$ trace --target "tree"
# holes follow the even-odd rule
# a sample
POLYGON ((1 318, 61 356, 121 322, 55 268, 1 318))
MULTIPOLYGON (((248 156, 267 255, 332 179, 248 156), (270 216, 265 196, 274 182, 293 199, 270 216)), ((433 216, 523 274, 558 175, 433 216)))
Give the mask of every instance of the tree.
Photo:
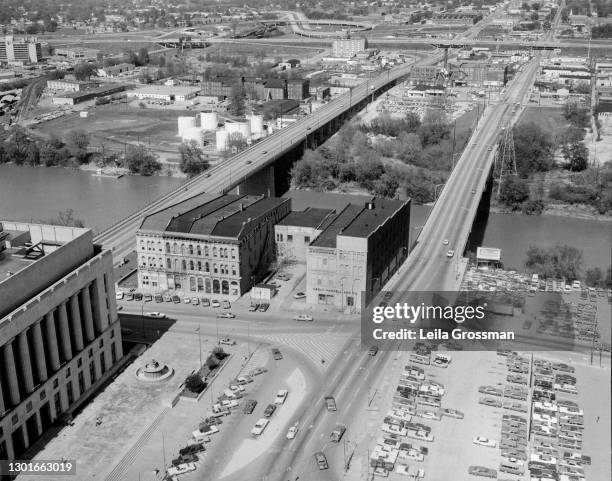
POLYGON ((145 176, 152 175, 160 170, 161 170, 161 165, 154 155, 143 145, 138 145, 136 146, 130 145, 127 150, 125 157, 125 163, 128 169, 133 173, 138 173, 145 176))
POLYGON ((66 142, 69 152, 82 164, 87 163, 89 156, 88 148, 90 143, 90 136, 83 129, 78 129, 68 133, 66 142))
POLYGON ((181 160, 180 167, 181 171, 189 175, 196 175, 208 169, 209 163, 202 150, 196 141, 192 140, 191 141, 182 143, 179 149, 181 160))
POLYGON ((245 113, 245 108, 246 94, 244 90, 241 86, 237 85, 232 88, 229 99, 229 110, 231 114, 238 117, 242 117, 245 113))
POLYGON ((397 143, 397 156, 406 163, 418 164, 422 151, 422 146, 420 137, 414 133, 408 133, 403 132, 399 136, 397 143))
POLYGON ((573 125, 580 128, 586 128, 589 124, 589 112, 588 108, 574 101, 568 101, 564 106, 564 117, 573 125))
POLYGON ((423 147, 439 143, 444 139, 448 137, 451 131, 446 115, 441 109, 429 109, 425 114, 421 125, 418 131, 423 147))
POLYGON ((559 245, 549 248, 541 248, 533 245, 528 248, 527 252, 525 265, 528 270, 539 274, 545 277, 572 280, 580 278, 580 272, 582 264, 582 252, 574 247, 566 245, 559 245))
POLYGON ((96 66, 92 63, 84 62, 79 62, 74 68, 73 72, 76 79, 82 81, 87 80, 94 74, 96 70, 96 66))
POLYGON ((378 196, 391 198, 395 197, 399 184, 397 177, 391 173, 386 172, 373 182, 373 193, 378 196))
POLYGON ((525 180, 512 176, 506 177, 501 186, 499 200, 507 206, 515 210, 519 208, 523 202, 529 198, 529 185, 525 180))
POLYGON ((603 279, 603 274, 601 268, 596 267, 586 270, 585 277, 585 282, 587 286, 594 287, 599 287, 603 279))
POLYGON ((206 364, 209 369, 212 370, 219 366, 220 362, 219 361, 214 355, 209 355, 207 359, 206 360, 206 364))
POLYGON ((530 18, 533 21, 537 21, 539 17, 539 16, 538 12, 535 11, 531 13, 530 18))
POLYGON ((566 168, 572 171, 576 172, 585 170, 588 166, 588 150, 584 143, 579 141, 580 142, 573 142, 572 144, 563 146, 563 154, 566 161, 566 168))
POLYGON ((188 375, 185 381, 185 387, 190 391, 194 393, 199 393, 203 391, 206 387, 206 383, 202 379, 200 375, 196 373, 188 375))
POLYGON ((551 169, 554 163, 553 153, 554 145, 550 135, 544 131, 540 126, 532 122, 518 124, 514 129, 514 142, 516 161, 518 173, 522 177, 526 177, 530 174, 536 172, 545 172, 551 169))
POLYGON ((60 211, 57 217, 41 221, 42 223, 61 226, 74 227, 78 227, 80 228, 85 227, 83 221, 74 217, 74 213, 73 209, 69 208, 64 211, 60 211))

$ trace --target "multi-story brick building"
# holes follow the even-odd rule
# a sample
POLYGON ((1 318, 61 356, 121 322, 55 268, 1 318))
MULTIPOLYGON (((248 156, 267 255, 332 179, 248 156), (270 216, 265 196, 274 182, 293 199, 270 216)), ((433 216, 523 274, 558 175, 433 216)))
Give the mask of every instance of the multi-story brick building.
POLYGON ((374 199, 364 205, 349 203, 308 247, 307 260, 307 302, 314 304, 329 304, 344 309, 348 308, 358 310, 376 294, 401 264, 408 254, 410 211, 410 201, 374 199))
POLYGON ((93 244, 92 232, 88 229, 2 221, 0 225, 0 460, 19 459, 27 448, 37 441, 52 424, 68 416, 112 376, 123 357, 121 335, 115 303, 112 253, 93 244))
POLYGON ((277 259, 282 260, 291 260, 305 263, 307 258, 308 248, 311 242, 315 240, 335 217, 335 210, 331 209, 308 208, 303 211, 296 211, 292 212, 279 222, 275 227, 275 238, 277 259))
POLYGON ((183 293, 211 294, 233 300, 245 293, 264 275, 266 266, 274 259, 274 225, 290 212, 292 200, 252 195, 222 195, 201 194, 145 217, 137 234, 138 284, 142 290, 150 292, 177 291, 183 293))
POLYGON ((287 81, 287 98, 295 100, 301 100, 305 99, 309 97, 310 84, 308 79, 292 79, 287 81))

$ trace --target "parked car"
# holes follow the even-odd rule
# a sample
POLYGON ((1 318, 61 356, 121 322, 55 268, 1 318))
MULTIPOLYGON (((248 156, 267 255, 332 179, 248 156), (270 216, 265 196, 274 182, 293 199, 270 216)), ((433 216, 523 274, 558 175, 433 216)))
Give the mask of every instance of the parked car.
POLYGON ((279 390, 275 398, 275 399, 274 403, 278 405, 284 404, 285 401, 288 395, 288 390, 282 389, 284 390, 279 390))
POLYGON ((210 300, 207 298, 202 298, 201 301, 201 305, 204 307, 209 307, 210 305, 210 300))
POLYGON ((120 291, 118 291, 115 296, 116 298, 116 300, 123 300, 125 295, 124 292, 120 291))
POLYGON ((158 294, 154 296, 154 299, 156 303, 162 303, 164 301, 163 296, 158 294))
POLYGON ((252 427, 251 434, 254 436, 258 436, 262 434, 269 423, 269 420, 263 418, 258 420, 253 428, 252 427))
POLYGON ((143 294, 141 293, 134 293, 134 300, 137 301, 142 301, 143 299, 143 294))
POLYGON ((147 294, 145 295, 144 296, 144 302, 150 302, 154 299, 153 298, 151 294, 147 294))
POLYGON ((446 408, 442 410, 442 415, 458 419, 463 419, 464 417, 464 413, 455 409, 447 408, 446 408))
POLYGON ((221 304, 220 303, 217 299, 212 299, 211 302, 211 306, 214 308, 219 308, 221 304))
POLYGON ((253 399, 248 399, 250 400, 247 400, 243 409, 244 414, 251 414, 254 410, 257 404, 257 401, 253 399))
POLYGON ((286 438, 291 440, 295 438, 297 434, 298 430, 297 426, 293 426, 291 427, 290 427, 286 435, 286 438))
POLYGON ((448 250, 446 254, 446 255, 448 258, 452 258, 454 255, 454 250, 448 250))
POLYGON ((221 304, 222 308, 225 309, 229 309, 231 308, 231 304, 227 300, 223 300, 221 304))
POLYGON ((479 436, 478 436, 474 438, 473 443, 482 446, 495 448, 496 446, 496 441, 490 439, 485 437, 479 436))
POLYGON ((188 297, 184 297, 183 299, 183 303, 185 304, 189 304, 191 303, 191 299, 188 297))
POLYGON ((322 452, 318 452, 314 454, 315 460, 319 469, 319 470, 323 470, 328 469, 328 463, 325 454, 322 452))
POLYGON ((282 360, 283 358, 281 351, 277 348, 273 348, 272 351, 273 356, 274 360, 282 360))
POLYGON ((309 315, 304 314, 295 315, 293 319, 296 321, 313 321, 313 317, 309 315))
POLYGON ((232 339, 228 337, 224 337, 226 338, 222 338, 219 340, 219 344, 226 345, 236 345, 236 342, 232 339))
POLYGON ((269 304, 265 303, 263 303, 259 305, 258 312, 266 312, 268 309, 269 308, 269 304))
POLYGON ((264 417, 269 418, 273 415, 275 411, 277 406, 274 404, 268 404, 266 408, 263 413, 264 417))
POLYGON ((178 304, 182 301, 180 301, 180 297, 177 295, 173 295, 172 298, 172 302, 176 304, 178 304))
POLYGON ((134 294, 132 293, 127 293, 125 296, 125 300, 130 301, 134 300, 134 294))
POLYGON ((337 424, 333 430, 330 435, 330 438, 332 442, 339 443, 342 437, 346 430, 346 425, 342 424, 337 424))
POLYGON ((233 318, 237 317, 232 313, 230 312, 221 312, 217 314, 218 319, 219 318, 233 318))
POLYGON ((335 398, 331 396, 327 396, 323 399, 325 399, 326 407, 328 411, 336 411, 337 409, 335 398))
POLYGON ((190 444, 179 450, 179 455, 183 456, 195 454, 205 451, 205 446, 201 443, 193 443, 195 444, 190 444))
POLYGON ((374 345, 369 348, 368 353, 369 356, 376 356, 376 355, 378 351, 378 347, 375 345, 374 345))
POLYGON ((497 471, 494 469, 481 466, 469 466, 468 473, 472 475, 485 477, 490 478, 497 478, 497 471))
POLYGON ((193 297, 192 299, 191 297, 191 304, 194 305, 199 305, 200 303, 198 298, 197 297, 193 297))
POLYGON ((145 315, 148 317, 161 319, 166 317, 166 314, 159 312, 147 312, 145 315))
POLYGON ((259 306, 259 304, 251 304, 248 309, 249 312, 254 312, 258 310, 259 306))
POLYGON ((168 295, 165 295, 164 298, 164 302, 171 302, 173 301, 172 296, 168 295))
POLYGON ((306 298, 306 294, 302 292, 298 292, 293 295, 294 299, 302 299, 306 298))

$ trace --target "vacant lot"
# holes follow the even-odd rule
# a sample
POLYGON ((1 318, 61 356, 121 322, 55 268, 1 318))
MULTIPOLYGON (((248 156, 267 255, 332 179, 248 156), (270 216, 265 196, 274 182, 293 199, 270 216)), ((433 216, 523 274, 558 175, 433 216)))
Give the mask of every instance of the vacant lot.
POLYGON ((565 128, 568 124, 563 115, 563 109, 556 107, 542 107, 528 106, 525 110, 519 122, 520 124, 532 122, 541 127, 552 135, 554 136, 565 128))

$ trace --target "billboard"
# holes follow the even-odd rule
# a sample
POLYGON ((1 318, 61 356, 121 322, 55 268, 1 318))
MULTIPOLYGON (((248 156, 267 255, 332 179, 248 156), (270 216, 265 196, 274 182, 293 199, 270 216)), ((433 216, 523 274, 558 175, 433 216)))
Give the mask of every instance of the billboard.
POLYGON ((501 249, 495 248, 481 247, 477 247, 477 260, 500 261, 501 257, 501 249))

